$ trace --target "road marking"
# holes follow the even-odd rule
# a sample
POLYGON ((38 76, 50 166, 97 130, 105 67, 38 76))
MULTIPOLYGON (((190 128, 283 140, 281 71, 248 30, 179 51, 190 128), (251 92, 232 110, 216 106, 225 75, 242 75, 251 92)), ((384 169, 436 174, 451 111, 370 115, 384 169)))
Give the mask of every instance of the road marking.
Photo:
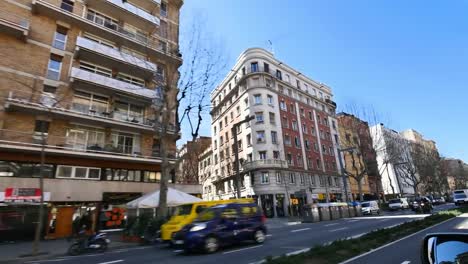
POLYGON ((410 264, 412 262, 410 261, 405 261, 400 264, 410 264))
POLYGON ((266 237, 272 237, 274 235, 270 234, 267 234, 266 237))
POLYGON ((333 229, 335 230, 331 230, 328 232, 335 232, 343 230, 348 229, 348 227, 342 227, 344 228, 333 229))
POLYGON ((327 227, 337 225, 339 225, 339 223, 334 223, 325 225, 323 226, 327 227))
POLYGON ((368 233, 363 233, 359 234, 352 236, 346 238, 347 240, 359 238, 367 234, 368 233))
POLYGON ((112 261, 99 263, 97 264, 109 264, 122 262, 125 260, 121 259, 119 260, 112 261))
POLYGON ((176 253, 180 253, 184 251, 185 250, 175 250, 172 252, 176 253))
POLYGON ((391 219, 386 218, 388 219, 384 219, 378 221, 380 222, 384 222, 389 220, 391 219))
POLYGON ((248 250, 264 246, 262 245, 256 245, 258 246, 247 247, 249 248, 244 248, 236 250, 229 251, 222 253, 224 254, 228 254, 237 252, 241 251, 248 250))
POLYGON ((382 249, 390 246, 401 241, 406 239, 423 232, 435 227, 443 224, 451 220, 455 219, 456 218, 451 218, 437 224, 424 229, 417 232, 409 235, 405 237, 399 239, 390 243, 384 245, 375 249, 371 249, 371 250, 367 252, 349 259, 343 262, 339 263, 340 264, 344 264, 349 263, 355 260, 363 257, 382 249))
POLYGON ((304 228, 302 229, 298 229, 290 231, 292 232, 292 233, 304 231, 311 229, 309 228, 304 228))
POLYGON ((303 249, 291 252, 286 254, 286 256, 292 256, 307 252, 311 249, 309 248, 305 248, 303 249))
POLYGON ((113 253, 118 253, 127 252, 130 250, 128 249, 119 249, 121 250, 117 250, 110 252, 113 253))
POLYGON ((351 223, 353 223, 358 221, 360 220, 349 220, 346 222, 351 223))

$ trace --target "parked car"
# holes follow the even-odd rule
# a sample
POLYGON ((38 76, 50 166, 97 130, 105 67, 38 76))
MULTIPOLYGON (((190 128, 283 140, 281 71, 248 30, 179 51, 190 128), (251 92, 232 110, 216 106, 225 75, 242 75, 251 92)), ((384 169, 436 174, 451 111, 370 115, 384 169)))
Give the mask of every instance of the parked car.
POLYGON ((435 197, 435 201, 434 204, 438 205, 446 203, 445 198, 443 197, 435 197))
POLYGON ((456 190, 453 192, 453 196, 454 202, 456 206, 463 204, 468 204, 468 189, 463 189, 461 190, 456 190))
POLYGON ((391 199, 389 202, 389 209, 392 210, 408 209, 409 207, 408 199, 406 198, 397 198, 395 199, 391 199))
POLYGON ((267 230, 265 224, 265 217, 256 203, 252 203, 248 204, 234 203, 215 206, 207 209, 202 212, 193 223, 187 225, 173 236, 173 244, 182 246, 186 252, 198 251, 200 250, 209 253, 213 253, 222 247, 237 243, 244 241, 251 240, 257 243, 261 243, 265 242, 267 230))
POLYGON ((370 215, 375 214, 380 215, 380 209, 378 204, 377 201, 366 201, 361 203, 361 211, 363 215, 370 215))

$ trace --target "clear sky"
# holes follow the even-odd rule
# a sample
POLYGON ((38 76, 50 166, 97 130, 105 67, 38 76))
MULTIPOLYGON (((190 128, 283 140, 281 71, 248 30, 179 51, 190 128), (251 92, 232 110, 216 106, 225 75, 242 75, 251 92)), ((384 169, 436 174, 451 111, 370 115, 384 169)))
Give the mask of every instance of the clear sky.
MULTIPOLYGON (((227 65, 232 66, 240 53, 250 47, 261 47, 269 49, 268 40, 272 40, 275 56, 304 74, 331 87, 338 105, 354 104, 371 105, 385 118, 388 126, 399 131, 412 127, 428 138, 435 140, 442 155, 464 159, 468 163, 468 73, 468 1, 429 1, 321 0, 186 0, 181 13, 181 33, 185 28, 184 22, 199 16, 203 17, 206 31, 222 41, 226 53, 227 65)), ((202 135, 209 135, 209 122, 205 122, 202 135)))

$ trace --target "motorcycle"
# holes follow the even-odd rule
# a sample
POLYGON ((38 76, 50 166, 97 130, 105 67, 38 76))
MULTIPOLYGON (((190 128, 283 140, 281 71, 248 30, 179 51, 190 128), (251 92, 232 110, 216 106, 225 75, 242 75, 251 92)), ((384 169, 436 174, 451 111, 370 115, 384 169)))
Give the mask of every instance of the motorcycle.
POLYGON ((110 243, 110 241, 107 237, 106 233, 97 233, 97 234, 77 240, 69 247, 68 252, 71 256, 82 254, 82 253, 95 251, 99 253, 102 253, 106 251, 109 243, 110 243))

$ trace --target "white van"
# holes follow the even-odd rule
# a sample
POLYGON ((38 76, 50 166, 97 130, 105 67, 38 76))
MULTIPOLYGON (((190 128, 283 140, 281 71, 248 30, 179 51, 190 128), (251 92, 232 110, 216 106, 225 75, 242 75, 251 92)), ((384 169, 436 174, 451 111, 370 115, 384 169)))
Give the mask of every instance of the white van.
POLYGON ((460 190, 455 190, 453 193, 454 202, 457 206, 461 204, 468 204, 468 189, 464 189, 460 190))
POLYGON ((377 201, 366 201, 361 203, 361 211, 363 215, 371 215, 375 213, 375 214, 380 215, 380 209, 378 204, 377 201))
POLYGON ((395 210, 408 209, 409 207, 408 199, 406 198, 395 198, 397 199, 393 199, 389 200, 388 205, 389 203, 389 209, 391 210, 395 210))

